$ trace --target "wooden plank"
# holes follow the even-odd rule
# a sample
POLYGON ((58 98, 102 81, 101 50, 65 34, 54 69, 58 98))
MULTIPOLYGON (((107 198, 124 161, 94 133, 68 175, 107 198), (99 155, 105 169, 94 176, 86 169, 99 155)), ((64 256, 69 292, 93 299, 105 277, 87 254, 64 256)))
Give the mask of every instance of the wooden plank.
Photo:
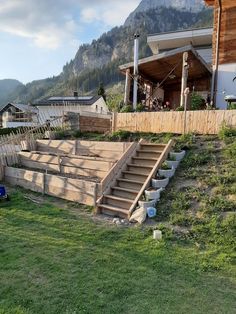
POLYGON ((83 180, 73 179, 61 177, 53 175, 45 175, 45 192, 49 195, 53 196, 88 205, 94 205, 94 195, 96 187, 96 183, 92 182, 87 182, 83 180))
POLYGON ((9 167, 5 167, 5 181, 13 185, 18 185, 27 189, 29 189, 33 191, 43 193, 44 187, 43 188, 44 181, 43 174, 38 172, 21 169, 9 167))
POLYGON ((42 151, 60 153, 73 154, 74 152, 75 141, 73 140, 36 140, 37 150, 42 151))

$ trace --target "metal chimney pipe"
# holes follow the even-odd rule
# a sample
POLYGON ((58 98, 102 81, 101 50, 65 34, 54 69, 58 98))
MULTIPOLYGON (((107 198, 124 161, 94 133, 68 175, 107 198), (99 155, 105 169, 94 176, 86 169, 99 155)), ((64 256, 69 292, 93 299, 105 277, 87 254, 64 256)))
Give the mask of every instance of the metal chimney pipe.
POLYGON ((133 109, 136 110, 137 106, 137 101, 138 83, 138 70, 139 52, 139 39, 140 35, 137 33, 135 34, 134 35, 134 69, 133 76, 134 74, 133 91, 133 109))

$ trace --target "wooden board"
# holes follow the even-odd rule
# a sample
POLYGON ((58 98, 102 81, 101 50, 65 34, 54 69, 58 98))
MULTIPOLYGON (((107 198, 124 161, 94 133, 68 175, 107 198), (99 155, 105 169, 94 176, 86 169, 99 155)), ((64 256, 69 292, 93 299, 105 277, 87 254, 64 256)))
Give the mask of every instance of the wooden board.
POLYGON ((19 152, 20 160, 20 164, 28 168, 46 170, 55 172, 59 172, 67 174, 81 175, 88 176, 103 178, 107 173, 113 166, 114 162, 109 161, 105 161, 100 158, 89 158, 83 157, 79 158, 79 156, 73 157, 67 157, 53 156, 35 153, 29 152, 19 152))
POLYGON ((34 171, 32 171, 21 169, 9 167, 5 167, 5 181, 13 185, 17 185, 33 191, 43 193, 44 191, 44 174, 34 171))
POLYGON ((45 193, 52 196, 58 197, 72 201, 88 205, 94 205, 95 194, 96 188, 96 183, 91 182, 87 182, 82 180, 66 178, 53 175, 45 175, 45 193))
POLYGON ((86 141, 78 141, 80 140, 75 141, 71 140, 72 141, 50 140, 37 140, 37 150, 44 152, 51 152, 57 154, 69 154, 82 155, 95 156, 99 157, 112 159, 114 161, 118 160, 126 149, 129 147, 130 143, 112 142, 108 142, 86 141))
POLYGON ((87 205, 94 205, 97 195, 97 183, 76 179, 67 178, 54 175, 48 175, 40 173, 35 171, 31 171, 17 168, 7 167, 5 169, 5 181, 13 185, 17 185, 36 192, 45 193, 52 196, 57 197, 87 205))
POLYGON ((41 151, 58 153, 73 154, 74 154, 75 150, 75 141, 73 140, 36 140, 37 150, 41 151))
MULTIPOLYGON (((152 112, 130 113, 118 113, 113 116, 116 120, 113 124, 116 128, 116 130, 124 130, 134 132, 170 133, 183 134, 184 132, 184 112, 178 112, 173 111, 169 112, 152 112)), ((201 134, 218 134, 221 127, 224 122, 228 125, 236 127, 236 110, 202 110, 200 111, 187 111, 186 126, 186 131, 201 134)))

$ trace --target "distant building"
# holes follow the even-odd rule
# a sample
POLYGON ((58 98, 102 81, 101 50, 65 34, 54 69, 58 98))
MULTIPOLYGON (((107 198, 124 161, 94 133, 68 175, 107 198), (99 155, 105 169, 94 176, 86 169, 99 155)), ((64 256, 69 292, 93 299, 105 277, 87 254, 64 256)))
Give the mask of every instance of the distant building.
POLYGON ((32 126, 37 125, 38 121, 38 116, 37 118, 38 111, 37 109, 32 107, 29 105, 19 104, 13 103, 9 103, 0 109, 0 115, 1 127, 6 128, 11 127, 32 126))
POLYGON ((109 111, 105 101, 102 96, 78 96, 76 92, 73 97, 50 97, 34 103, 31 105, 38 110, 39 118, 40 122, 44 122, 47 120, 52 120, 62 116, 66 112, 70 112, 68 111, 82 113, 82 112, 86 113, 90 113, 107 114, 109 111))

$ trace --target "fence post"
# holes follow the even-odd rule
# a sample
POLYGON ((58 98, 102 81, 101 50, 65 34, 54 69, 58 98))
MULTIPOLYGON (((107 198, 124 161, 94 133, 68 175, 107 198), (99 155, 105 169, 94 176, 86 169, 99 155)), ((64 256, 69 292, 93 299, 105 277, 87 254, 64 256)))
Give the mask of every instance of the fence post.
POLYGON ((189 88, 186 88, 184 92, 184 128, 183 126, 184 132, 182 133, 186 134, 186 130, 187 118, 187 107, 188 95, 190 91, 189 88))
POLYGON ((117 112, 113 112, 112 115, 112 132, 115 132, 117 127, 117 112))

